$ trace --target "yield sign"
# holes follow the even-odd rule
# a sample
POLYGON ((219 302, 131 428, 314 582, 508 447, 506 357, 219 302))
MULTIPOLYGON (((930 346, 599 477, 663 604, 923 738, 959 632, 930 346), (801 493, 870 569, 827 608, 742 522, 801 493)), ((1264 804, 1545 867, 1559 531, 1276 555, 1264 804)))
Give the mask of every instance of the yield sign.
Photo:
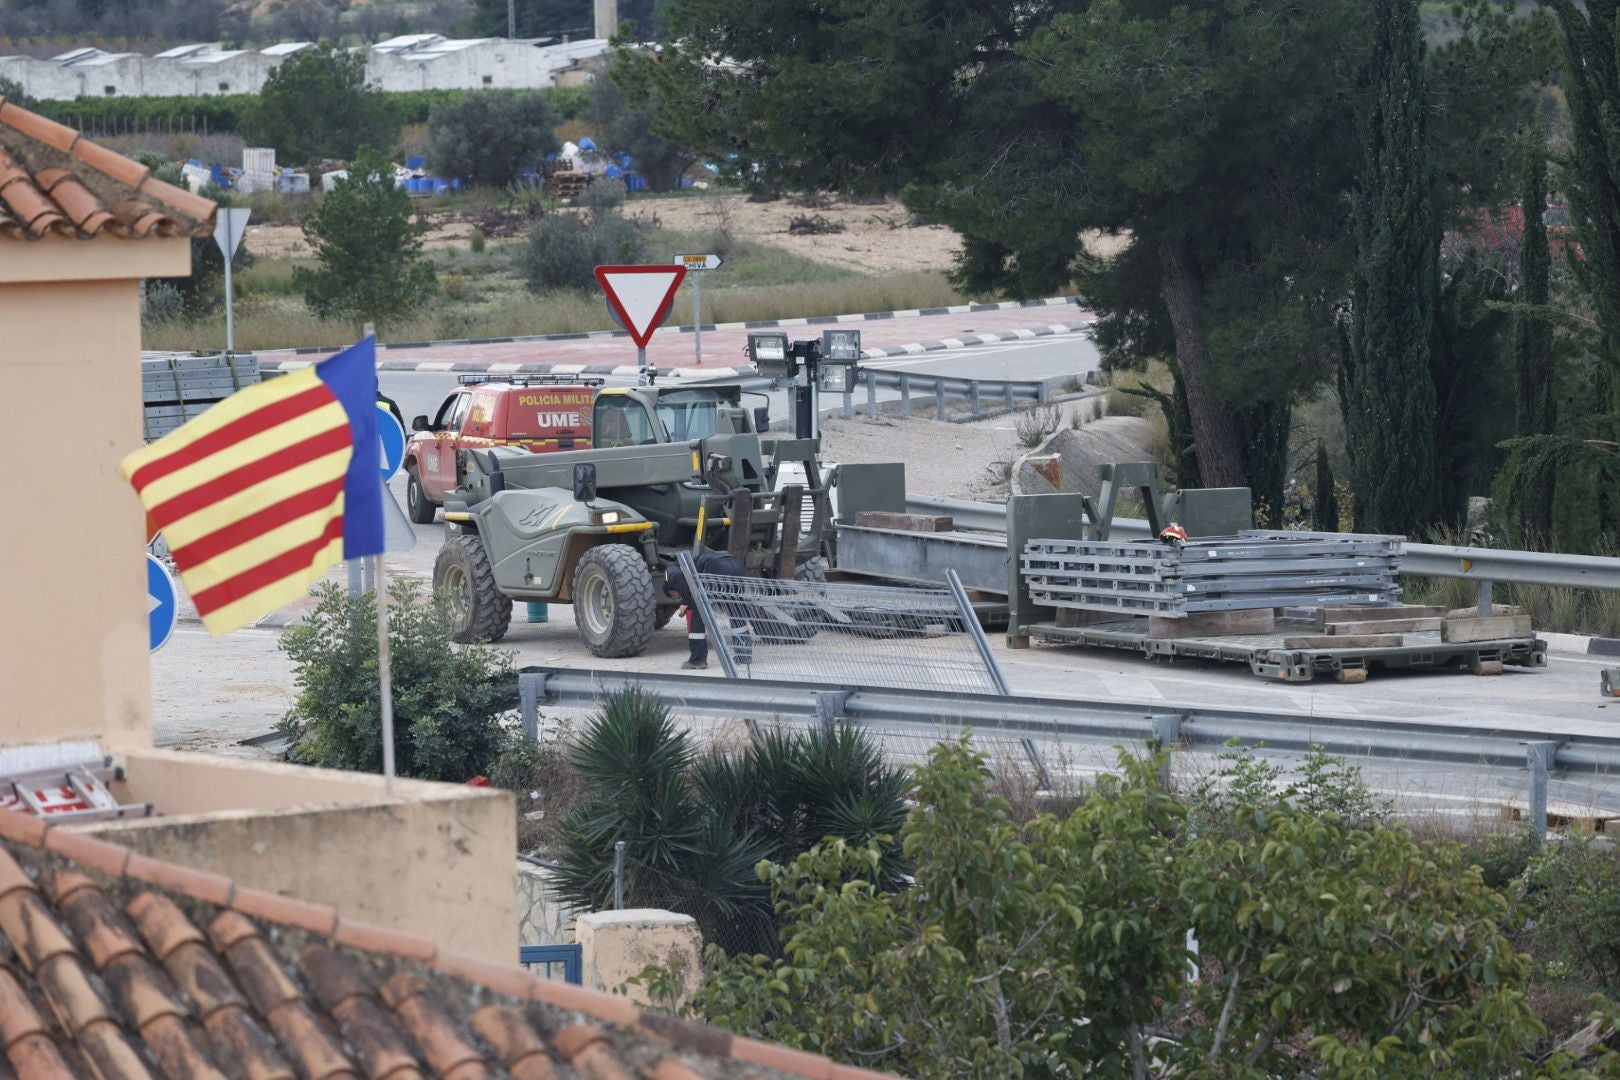
POLYGON ((626 265, 622 266, 597 266, 594 271, 611 307, 638 347, 645 348, 655 330, 666 318, 676 292, 686 273, 683 266, 657 265, 626 265))

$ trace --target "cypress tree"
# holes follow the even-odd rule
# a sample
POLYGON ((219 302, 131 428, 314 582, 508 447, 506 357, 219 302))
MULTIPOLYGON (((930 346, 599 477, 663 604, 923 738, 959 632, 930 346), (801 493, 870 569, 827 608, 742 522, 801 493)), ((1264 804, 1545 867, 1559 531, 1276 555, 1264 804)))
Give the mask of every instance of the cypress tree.
POLYGON ((1319 443, 1317 448, 1313 519, 1314 529, 1319 532, 1338 532, 1340 528, 1336 483, 1324 443, 1319 443))
POLYGON ((1433 173, 1425 143, 1427 109, 1423 71, 1424 49, 1416 0, 1373 0, 1372 13, 1374 48, 1365 83, 1366 101, 1361 118, 1364 160, 1352 211, 1357 257, 1353 295, 1351 342, 1341 399, 1358 507, 1357 527, 1376 532, 1416 535, 1435 522, 1437 514, 1436 394, 1430 368, 1438 289, 1438 231, 1433 203, 1433 173))
MULTIPOLYGON (((1545 136, 1538 122, 1527 141, 1522 194, 1524 228, 1519 250, 1520 285, 1518 299, 1522 306, 1515 315, 1513 354, 1517 393, 1516 436, 1552 435, 1556 419, 1552 367, 1553 331, 1542 311, 1550 296, 1550 252, 1542 215, 1545 211, 1547 174, 1545 136)), ((1517 513, 1524 527, 1544 542, 1550 538, 1554 500, 1554 478, 1550 470, 1527 492, 1517 513)))

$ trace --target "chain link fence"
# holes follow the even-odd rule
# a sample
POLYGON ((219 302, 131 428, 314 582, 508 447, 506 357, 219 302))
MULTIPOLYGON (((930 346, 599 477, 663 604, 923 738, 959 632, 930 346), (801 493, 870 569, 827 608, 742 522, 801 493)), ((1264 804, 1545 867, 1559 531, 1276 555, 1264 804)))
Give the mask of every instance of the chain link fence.
POLYGON ((729 676, 738 678, 1005 695, 1007 687, 967 598, 956 588, 914 588, 698 574, 688 566, 687 580, 695 582, 694 597, 707 625, 711 645, 729 676))

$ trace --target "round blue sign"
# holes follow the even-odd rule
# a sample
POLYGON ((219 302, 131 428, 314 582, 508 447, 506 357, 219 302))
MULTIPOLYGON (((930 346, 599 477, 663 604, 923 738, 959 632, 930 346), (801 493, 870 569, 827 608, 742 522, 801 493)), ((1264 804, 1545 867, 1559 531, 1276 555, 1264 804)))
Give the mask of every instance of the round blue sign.
POLYGON ((381 476, 385 483, 401 468, 405 454, 406 440, 404 429, 386 406, 378 404, 378 428, 380 443, 381 476))
POLYGON ((147 553, 147 602, 149 621, 149 646, 151 651, 156 651, 166 643, 175 628, 178 610, 174 583, 162 561, 147 553))

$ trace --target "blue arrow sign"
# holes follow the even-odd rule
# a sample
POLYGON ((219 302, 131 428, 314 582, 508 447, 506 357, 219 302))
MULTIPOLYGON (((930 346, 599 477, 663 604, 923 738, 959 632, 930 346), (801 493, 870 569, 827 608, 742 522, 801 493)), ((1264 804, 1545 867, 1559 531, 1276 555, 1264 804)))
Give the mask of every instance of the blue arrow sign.
POLYGON ((402 466, 406 445, 406 438, 404 430, 387 406, 379 404, 377 408, 379 413, 378 428, 381 447, 381 475, 384 482, 388 481, 402 466))
POLYGON ((163 563, 151 554, 147 554, 147 601, 149 621, 149 645, 151 652, 160 649, 167 641, 175 628, 177 617, 176 591, 172 579, 163 563))

